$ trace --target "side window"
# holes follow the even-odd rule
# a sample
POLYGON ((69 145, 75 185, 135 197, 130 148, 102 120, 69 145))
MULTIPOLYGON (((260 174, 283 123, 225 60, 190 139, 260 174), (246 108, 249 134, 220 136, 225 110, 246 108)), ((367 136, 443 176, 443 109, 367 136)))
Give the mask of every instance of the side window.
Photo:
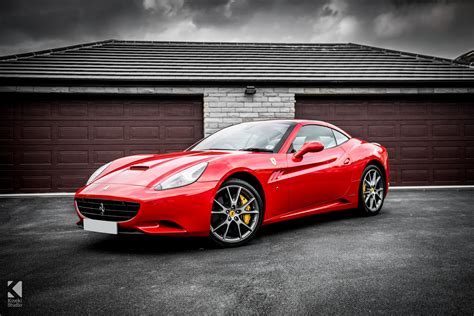
POLYGON ((325 147, 325 149, 331 148, 336 146, 337 144, 332 130, 326 127, 321 126, 317 125, 306 125, 301 128, 295 138, 292 144, 292 152, 296 152, 307 142, 314 141, 318 141, 322 143, 325 147))
POLYGON ((333 130, 337 144, 338 145, 340 145, 344 143, 349 140, 349 138, 343 134, 335 130, 333 130))

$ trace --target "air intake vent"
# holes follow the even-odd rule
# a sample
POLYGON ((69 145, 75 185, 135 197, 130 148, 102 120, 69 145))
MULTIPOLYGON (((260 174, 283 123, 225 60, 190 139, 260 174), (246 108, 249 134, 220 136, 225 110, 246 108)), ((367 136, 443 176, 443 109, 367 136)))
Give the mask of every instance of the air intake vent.
POLYGON ((131 166, 130 169, 131 170, 145 170, 149 169, 149 166, 143 165, 133 165, 135 166, 131 166))
POLYGON ((130 202, 113 200, 93 199, 89 199, 81 198, 75 200, 80 213, 84 216, 91 219, 117 222, 126 221, 131 219, 136 216, 140 207, 139 203, 130 202))

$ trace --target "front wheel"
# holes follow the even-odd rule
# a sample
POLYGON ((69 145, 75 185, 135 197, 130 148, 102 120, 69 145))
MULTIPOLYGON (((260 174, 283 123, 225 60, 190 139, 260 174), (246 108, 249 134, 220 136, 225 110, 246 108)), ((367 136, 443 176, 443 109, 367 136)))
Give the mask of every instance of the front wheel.
POLYGON ((262 200, 258 192, 248 182, 238 179, 232 179, 225 182, 216 194, 211 211, 210 235, 212 240, 220 246, 231 247, 243 245, 252 239, 261 225, 263 218, 263 205, 262 200))
POLYGON ((365 169, 362 175, 360 187, 359 192, 359 209, 363 215, 375 215, 379 213, 383 205, 384 200, 386 191, 385 193, 386 188, 384 175, 378 166, 374 165, 368 165, 365 169))

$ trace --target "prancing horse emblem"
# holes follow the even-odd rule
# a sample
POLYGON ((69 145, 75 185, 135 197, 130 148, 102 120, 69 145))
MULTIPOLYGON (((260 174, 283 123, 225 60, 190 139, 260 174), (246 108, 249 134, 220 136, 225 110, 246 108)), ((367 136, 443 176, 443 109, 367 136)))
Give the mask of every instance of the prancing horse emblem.
POLYGON ((99 209, 101 217, 102 216, 103 216, 105 212, 105 208, 103 204, 104 203, 100 203, 99 209))
POLYGON ((271 157, 273 158, 270 158, 270 160, 272 163, 272 164, 276 166, 277 163, 275 158, 271 157))

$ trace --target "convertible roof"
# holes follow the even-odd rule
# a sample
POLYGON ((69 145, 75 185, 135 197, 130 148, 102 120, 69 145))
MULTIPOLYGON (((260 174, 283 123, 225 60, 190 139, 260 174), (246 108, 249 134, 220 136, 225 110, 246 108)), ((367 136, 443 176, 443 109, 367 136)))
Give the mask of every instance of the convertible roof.
POLYGON ((88 80, 121 80, 155 82, 207 82, 211 81, 222 82, 350 82, 373 81, 451 81, 474 82, 474 68, 452 60, 350 43, 322 44, 276 43, 169 42, 108 40, 98 42, 23 54, 0 57, 0 78, 10 78, 88 80))

